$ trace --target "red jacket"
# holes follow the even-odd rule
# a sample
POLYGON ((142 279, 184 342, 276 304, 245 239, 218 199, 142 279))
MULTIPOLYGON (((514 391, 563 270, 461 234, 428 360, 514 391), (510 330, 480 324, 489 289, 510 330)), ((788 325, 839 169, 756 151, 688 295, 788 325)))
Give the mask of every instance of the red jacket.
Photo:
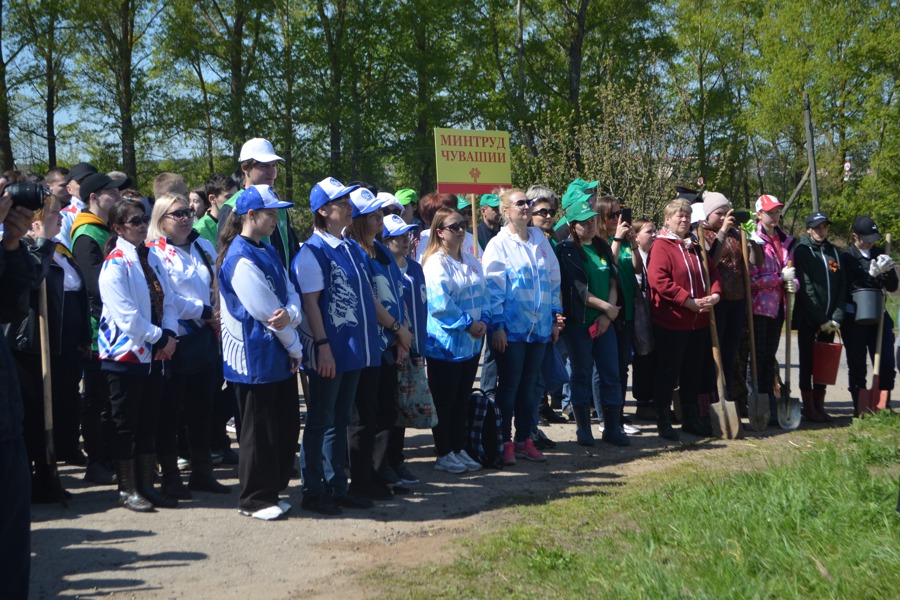
POLYGON ((713 293, 721 293, 721 286, 715 269, 710 269, 711 291, 707 294, 706 289, 707 280, 701 264, 702 257, 699 245, 694 243, 690 250, 686 249, 684 241, 661 236, 656 239, 651 249, 647 265, 651 319, 654 324, 668 329, 679 330, 701 329, 709 326, 709 313, 697 313, 684 306, 684 302, 690 298, 702 298, 713 293))

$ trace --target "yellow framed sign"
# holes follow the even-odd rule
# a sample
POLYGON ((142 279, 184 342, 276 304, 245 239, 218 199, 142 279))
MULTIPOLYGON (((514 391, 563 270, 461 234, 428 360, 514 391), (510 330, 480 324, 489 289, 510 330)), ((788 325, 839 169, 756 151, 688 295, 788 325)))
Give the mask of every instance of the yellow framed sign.
POLYGON ((456 194, 480 194, 491 193, 495 188, 511 186, 511 176, 509 138, 509 133, 504 131, 487 131, 434 128, 434 134, 438 192, 456 194))

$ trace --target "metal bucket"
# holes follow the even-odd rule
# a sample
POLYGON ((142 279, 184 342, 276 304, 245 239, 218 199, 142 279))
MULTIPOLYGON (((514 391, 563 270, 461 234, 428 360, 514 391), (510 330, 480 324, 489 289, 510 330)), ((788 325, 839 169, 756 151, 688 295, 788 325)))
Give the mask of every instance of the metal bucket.
POLYGON ((878 323, 883 309, 882 303, 883 297, 883 291, 879 288, 860 288, 852 291, 852 299, 856 306, 855 322, 859 325, 873 325, 878 323))

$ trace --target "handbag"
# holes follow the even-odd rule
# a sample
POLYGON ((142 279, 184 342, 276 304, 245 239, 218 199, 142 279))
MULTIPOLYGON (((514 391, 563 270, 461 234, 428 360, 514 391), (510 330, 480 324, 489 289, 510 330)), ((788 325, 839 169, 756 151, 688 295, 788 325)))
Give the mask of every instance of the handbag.
POLYGON ((646 273, 642 278, 638 292, 634 298, 634 323, 633 344, 635 353, 640 356, 645 356, 651 353, 654 348, 654 341, 653 337, 649 303, 647 295, 646 273))
POLYGON ((565 364, 559 351, 556 344, 549 342, 546 350, 542 366, 542 376, 545 390, 555 390, 570 382, 570 376, 566 369, 565 364))
POLYGON ((420 355, 411 353, 403 361, 397 361, 397 377, 398 383, 397 396, 398 410, 395 425, 399 427, 419 429, 430 429, 437 425, 438 419, 432 396, 428 384, 425 365, 425 359, 420 355))
MULTIPOLYGON (((216 333, 209 325, 205 324, 197 330, 178 337, 176 349, 170 361, 170 366, 176 374, 196 374, 211 367, 219 355, 219 345, 216 333)), ((205 251, 198 245, 201 257, 206 267, 213 276, 215 272, 212 267, 205 251)))

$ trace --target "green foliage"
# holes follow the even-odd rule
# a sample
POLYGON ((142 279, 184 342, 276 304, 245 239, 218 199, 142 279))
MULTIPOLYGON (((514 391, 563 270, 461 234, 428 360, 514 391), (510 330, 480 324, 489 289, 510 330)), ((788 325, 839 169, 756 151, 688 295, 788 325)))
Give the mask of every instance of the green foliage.
POLYGON ((571 598, 593 597, 616 598, 893 598, 900 581, 900 516, 895 512, 900 471, 900 418, 886 411, 876 416, 855 422, 844 436, 839 431, 833 441, 816 440, 815 448, 787 456, 773 464, 735 474, 677 469, 638 481, 613 496, 582 495, 536 507, 518 509, 520 519, 500 532, 470 540, 462 556, 451 565, 398 573, 392 570, 376 575, 388 598, 464 597, 469 598, 531 598, 537 595, 571 598))

